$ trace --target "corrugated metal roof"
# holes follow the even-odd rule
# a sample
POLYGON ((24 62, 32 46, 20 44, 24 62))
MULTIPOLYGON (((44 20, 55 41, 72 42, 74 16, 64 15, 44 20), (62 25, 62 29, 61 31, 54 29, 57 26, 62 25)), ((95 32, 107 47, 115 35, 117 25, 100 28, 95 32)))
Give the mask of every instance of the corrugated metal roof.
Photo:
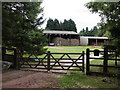
POLYGON ((73 31, 61 31, 49 30, 44 30, 43 33, 46 34, 70 34, 74 35, 78 35, 80 34, 73 31))
POLYGON ((108 37, 96 37, 92 36, 94 37, 90 36, 92 37, 84 36, 80 36, 80 38, 84 38, 91 39, 108 39, 108 37))

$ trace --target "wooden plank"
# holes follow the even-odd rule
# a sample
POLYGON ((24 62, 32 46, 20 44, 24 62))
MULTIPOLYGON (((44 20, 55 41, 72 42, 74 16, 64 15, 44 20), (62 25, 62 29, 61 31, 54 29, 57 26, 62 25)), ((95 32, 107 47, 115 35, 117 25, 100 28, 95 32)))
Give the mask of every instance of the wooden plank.
POLYGON ((116 61, 114 60, 120 61, 120 59, 109 59, 107 60, 116 61))
POLYGON ((99 58, 89 57, 89 59, 105 59, 103 58, 99 58))
POLYGON ((102 67, 113 68, 120 68, 120 66, 111 66, 99 65, 94 65, 90 64, 89 66, 98 67, 102 67))
POLYGON ((63 65, 59 66, 61 65, 53 65, 55 66, 51 65, 49 66, 58 67, 62 67, 60 66, 65 67, 71 67, 69 68, 74 67, 83 67, 81 66, 75 66, 63 65))
POLYGON ((82 69, 63 69, 53 68, 50 70, 65 70, 76 71, 82 71, 82 69))
POLYGON ((104 67, 104 65, 95 65, 91 64, 88 66, 99 67, 104 67))

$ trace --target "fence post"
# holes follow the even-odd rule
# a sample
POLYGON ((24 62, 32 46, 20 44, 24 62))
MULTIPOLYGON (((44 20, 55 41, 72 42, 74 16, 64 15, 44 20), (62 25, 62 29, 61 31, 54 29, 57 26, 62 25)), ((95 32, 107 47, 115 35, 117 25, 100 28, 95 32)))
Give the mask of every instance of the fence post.
POLYGON ((50 51, 48 51, 47 56, 48 54, 47 63, 47 70, 50 71, 50 51))
POLYGON ((6 50, 3 46, 2 48, 2 61, 6 60, 5 59, 6 50))
POLYGON ((82 51, 83 59, 83 60, 82 63, 83 61, 82 66, 82 70, 84 73, 84 51, 82 51))
POLYGON ((90 50, 88 49, 86 49, 86 75, 89 75, 90 68, 89 65, 89 60, 90 50))
POLYGON ((103 73, 107 73, 108 69, 107 71, 108 61, 108 49, 106 48, 104 48, 104 60, 103 65, 104 63, 103 72, 103 73))
POLYGON ((17 69, 17 62, 18 64, 17 59, 17 54, 16 49, 13 49, 14 53, 14 62, 13 60, 14 65, 13 68, 16 69, 17 69))
POLYGON ((14 49, 14 59, 15 69, 19 69, 20 67, 20 61, 19 58, 20 60, 19 51, 16 49, 14 49))

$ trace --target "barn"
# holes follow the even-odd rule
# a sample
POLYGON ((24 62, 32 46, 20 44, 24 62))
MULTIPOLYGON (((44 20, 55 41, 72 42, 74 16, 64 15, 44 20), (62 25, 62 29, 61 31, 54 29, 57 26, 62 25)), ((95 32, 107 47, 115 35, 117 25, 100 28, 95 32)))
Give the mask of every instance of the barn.
POLYGON ((108 37, 96 37, 90 36, 92 37, 84 36, 80 36, 80 45, 95 45, 99 46, 100 45, 109 43, 110 39, 109 41, 108 37))
POLYGON ((79 46, 80 44, 80 38, 79 33, 77 33, 73 31, 65 31, 51 30, 44 30, 43 33, 45 35, 47 35, 48 39, 48 45, 61 46, 79 46))

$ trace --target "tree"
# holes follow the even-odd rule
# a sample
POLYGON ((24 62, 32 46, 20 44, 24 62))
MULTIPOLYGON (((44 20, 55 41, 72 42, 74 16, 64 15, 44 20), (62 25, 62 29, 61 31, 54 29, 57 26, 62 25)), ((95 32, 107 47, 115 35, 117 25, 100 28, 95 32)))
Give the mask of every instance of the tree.
POLYGON ((65 18, 64 21, 62 25, 64 26, 62 26, 64 31, 69 31, 69 24, 67 20, 65 18))
POLYGON ((69 25, 69 29, 70 31, 74 31, 77 32, 76 26, 75 22, 71 19, 69 21, 68 19, 69 25))
POLYGON ((42 13, 43 9, 41 7, 40 9, 41 2, 6 2, 2 3, 2 30, 2 39, 3 43, 2 43, 4 47, 13 47, 21 51, 22 52, 24 51, 28 53, 44 51, 47 50, 43 48, 45 45, 46 41, 46 37, 42 35, 42 30, 39 30, 37 27, 43 23, 44 21, 42 17, 44 16, 38 17, 39 12, 40 13, 42 13))
POLYGON ((57 20, 58 19, 52 20, 54 19, 49 19, 47 22, 46 29, 52 30, 56 30, 67 31, 72 31, 77 32, 76 25, 74 21, 72 19, 68 20, 64 19, 64 22, 63 23, 57 20))
POLYGON ((91 2, 86 4, 86 6, 89 10, 90 9, 91 12, 95 13, 99 13, 99 14, 101 17, 101 28, 107 29, 111 36, 112 36, 114 43, 115 46, 119 49, 120 49, 120 45, 119 47, 120 41, 120 1, 118 2, 111 2, 113 3, 109 2, 91 2))
POLYGON ((85 30, 84 27, 82 31, 80 31, 80 35, 83 36, 91 36, 91 30, 90 32, 87 26, 85 30))
POLYGON ((80 31, 80 35, 83 36, 98 36, 98 29, 95 25, 90 31, 87 26, 85 30, 84 28, 80 31))
POLYGON ((53 23, 54 25, 54 30, 60 30, 60 24, 58 20, 56 18, 53 23))
POLYGON ((54 23, 53 19, 49 18, 47 22, 46 29, 50 30, 54 30, 54 23))

